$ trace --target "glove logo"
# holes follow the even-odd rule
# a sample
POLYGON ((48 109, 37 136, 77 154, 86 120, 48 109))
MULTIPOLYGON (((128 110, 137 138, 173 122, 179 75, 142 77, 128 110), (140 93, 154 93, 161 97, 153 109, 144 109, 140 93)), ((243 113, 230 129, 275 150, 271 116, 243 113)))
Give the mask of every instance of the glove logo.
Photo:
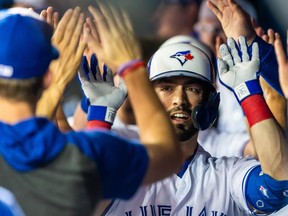
POLYGON ((188 61, 192 60, 194 57, 193 55, 192 57, 190 50, 186 50, 188 51, 181 51, 174 54, 170 56, 170 58, 174 58, 178 60, 182 66, 188 61))

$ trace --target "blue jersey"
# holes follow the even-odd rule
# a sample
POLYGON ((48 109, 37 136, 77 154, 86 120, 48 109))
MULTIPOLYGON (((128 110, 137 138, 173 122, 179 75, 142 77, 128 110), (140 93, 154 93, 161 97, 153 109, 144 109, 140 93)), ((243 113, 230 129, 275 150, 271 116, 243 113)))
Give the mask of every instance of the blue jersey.
POLYGON ((63 134, 54 125, 44 118, 32 118, 14 125, 8 125, 0 122, 0 131, 1 135, 0 144, 0 185, 8 189, 13 192, 17 200, 27 215, 89 215, 95 207, 95 205, 100 198, 113 198, 117 197, 123 199, 130 198, 135 192, 141 183, 145 174, 148 164, 148 156, 145 147, 136 142, 128 141, 115 135, 111 132, 104 131, 74 132, 63 134))

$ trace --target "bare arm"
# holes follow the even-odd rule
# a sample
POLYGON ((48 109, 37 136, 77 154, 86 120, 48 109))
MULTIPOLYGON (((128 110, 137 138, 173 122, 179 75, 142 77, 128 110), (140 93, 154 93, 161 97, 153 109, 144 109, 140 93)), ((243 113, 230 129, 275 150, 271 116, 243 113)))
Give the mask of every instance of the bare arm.
MULTIPOLYGON (((143 183, 146 184, 156 181, 172 174, 177 171, 181 164, 182 160, 182 153, 173 127, 164 108, 158 98, 148 78, 146 68, 142 65, 141 67, 131 68, 127 74, 123 78, 128 89, 129 96, 136 118, 137 123, 140 129, 141 142, 147 147, 150 163, 143 183)), ((100 36, 100 41, 94 40, 90 40, 89 47, 94 50, 98 57, 101 56, 106 65, 114 72, 122 65, 132 60, 141 58, 139 46, 134 36, 131 24, 126 15, 122 14, 117 14, 114 9, 108 9, 100 4, 101 12, 90 6, 89 9, 93 16, 100 36), (123 22, 120 21, 122 16, 123 22)), ((91 36, 89 29, 86 28, 86 33, 91 36)))
POLYGON ((251 138, 260 162, 261 163, 262 171, 277 180, 284 180, 288 179, 288 155, 287 140, 281 127, 275 119, 264 99, 261 90, 258 79, 257 71, 259 70, 259 58, 258 43, 253 44, 251 60, 247 52, 247 48, 245 39, 239 37, 240 48, 242 53, 242 59, 236 51, 235 42, 231 37, 228 41, 229 51, 226 45, 221 45, 220 50, 222 58, 218 62, 218 66, 220 73, 220 77, 223 83, 229 88, 233 90, 246 116, 249 123, 251 134, 251 138))

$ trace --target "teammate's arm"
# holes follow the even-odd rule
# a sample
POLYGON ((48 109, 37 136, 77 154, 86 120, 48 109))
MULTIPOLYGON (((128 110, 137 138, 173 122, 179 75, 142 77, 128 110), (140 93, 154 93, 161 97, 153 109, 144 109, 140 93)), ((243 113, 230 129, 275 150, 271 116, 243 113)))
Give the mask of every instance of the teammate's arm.
POLYGON ((265 42, 261 37, 257 36, 256 32, 253 27, 251 19, 247 13, 233 0, 229 0, 225 1, 221 0, 208 0, 208 6, 217 17, 221 23, 223 29, 227 37, 232 37, 236 42, 239 36, 243 36, 247 39, 248 50, 251 55, 252 50, 251 42, 257 42, 259 47, 259 55, 261 64, 260 73, 263 78, 279 93, 283 95, 283 93, 279 83, 278 72, 278 66, 273 46, 265 42))
POLYGON ((221 59, 218 60, 218 67, 221 83, 229 89, 233 91, 247 118, 250 128, 252 141, 259 159, 261 166, 251 170, 247 177, 247 181, 243 183, 246 187, 245 194, 246 198, 251 209, 256 209, 257 211, 270 213, 280 208, 288 202, 285 192, 288 188, 288 153, 287 140, 281 127, 277 122, 274 117, 264 99, 259 82, 259 75, 258 71, 260 66, 258 47, 257 43, 252 44, 252 56, 250 57, 247 51, 247 46, 244 37, 239 37, 239 48, 231 37, 228 40, 228 46, 223 44, 220 47, 221 59), (259 200, 263 201, 266 205, 259 205, 259 200))
MULTIPOLYGON (((148 169, 144 179, 143 183, 150 183, 172 174, 181 166, 182 159, 182 153, 173 127, 162 104, 159 100, 149 80, 145 66, 141 60, 141 52, 138 43, 135 38, 131 24, 126 15, 122 13, 118 13, 113 9, 109 9, 100 4, 100 11, 90 6, 89 10, 93 16, 100 36, 100 40, 90 40, 89 47, 94 50, 98 57, 100 56, 108 67, 114 72, 116 71, 124 80, 127 87, 129 96, 136 118, 140 131, 140 137, 141 141, 147 148, 149 159, 148 169)), ((90 30, 85 27, 85 33, 88 37, 92 36, 90 30)))

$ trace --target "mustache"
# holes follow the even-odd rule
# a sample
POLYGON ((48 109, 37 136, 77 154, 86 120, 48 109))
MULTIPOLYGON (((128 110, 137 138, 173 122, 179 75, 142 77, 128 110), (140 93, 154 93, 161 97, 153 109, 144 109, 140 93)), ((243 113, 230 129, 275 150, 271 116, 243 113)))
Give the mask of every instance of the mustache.
POLYGON ((169 110, 168 111, 169 114, 174 113, 172 112, 183 111, 189 113, 190 116, 192 112, 193 111, 188 108, 184 106, 178 106, 176 107, 175 107, 169 110))

